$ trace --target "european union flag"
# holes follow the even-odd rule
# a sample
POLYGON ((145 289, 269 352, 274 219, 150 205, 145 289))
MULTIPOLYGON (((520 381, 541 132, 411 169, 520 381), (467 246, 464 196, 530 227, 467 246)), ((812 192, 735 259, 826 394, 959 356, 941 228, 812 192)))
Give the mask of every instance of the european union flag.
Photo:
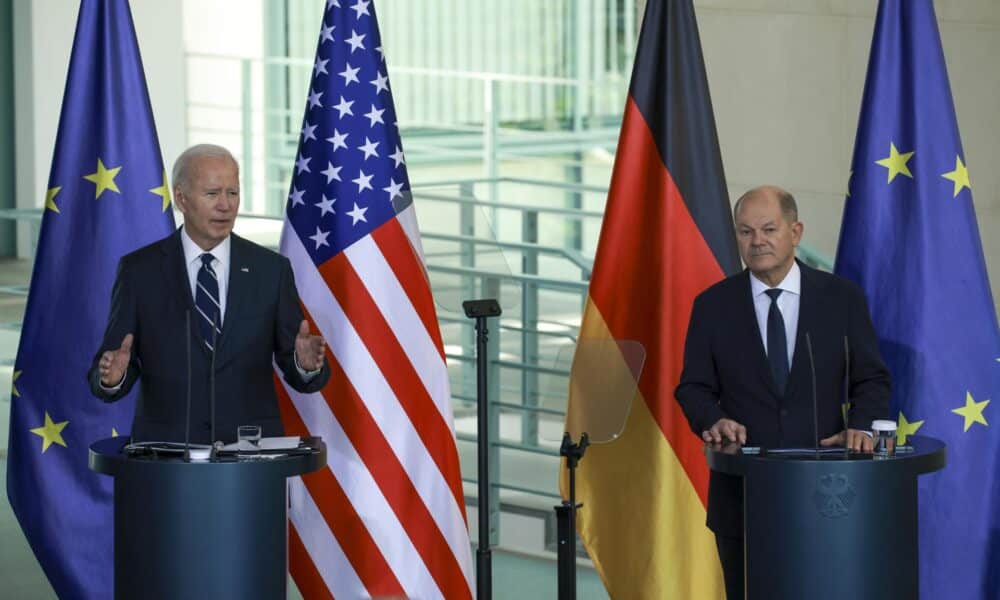
POLYGON ((897 416, 900 441, 913 434, 933 436, 947 442, 948 464, 943 471, 920 478, 920 582, 922 597, 939 599, 997 598, 1000 588, 1000 459, 1000 401, 1000 370, 1000 335, 975 216, 970 180, 959 134, 932 0, 883 0, 879 5, 835 270, 860 284, 865 290, 883 354, 893 377, 892 413, 897 416))
POLYGON ((135 401, 104 404, 92 397, 85 377, 94 351, 99 345, 107 317, 116 264, 121 255, 169 234, 174 226, 169 193, 129 7, 126 0, 82 0, 79 13, 28 301, 15 366, 11 408, 7 491, 9 500, 34 552, 56 593, 63 598, 109 598, 113 596, 112 549, 113 533, 112 480, 88 470, 88 446, 92 441, 128 431, 135 401))

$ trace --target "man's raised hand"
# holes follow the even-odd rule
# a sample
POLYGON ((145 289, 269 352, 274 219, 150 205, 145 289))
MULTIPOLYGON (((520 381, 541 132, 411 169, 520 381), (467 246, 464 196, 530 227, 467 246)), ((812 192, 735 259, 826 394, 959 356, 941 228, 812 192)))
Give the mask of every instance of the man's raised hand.
POLYGON ((295 356, 298 366, 305 371, 309 372, 318 370, 322 367, 325 353, 325 342, 322 336, 310 335, 308 323, 306 320, 302 320, 295 341, 295 356))
POLYGON ((106 351, 102 354, 98 364, 101 384, 105 387, 115 387, 121 383, 131 358, 131 352, 133 341, 133 335, 130 333, 124 337, 120 347, 116 350, 112 350, 106 351))

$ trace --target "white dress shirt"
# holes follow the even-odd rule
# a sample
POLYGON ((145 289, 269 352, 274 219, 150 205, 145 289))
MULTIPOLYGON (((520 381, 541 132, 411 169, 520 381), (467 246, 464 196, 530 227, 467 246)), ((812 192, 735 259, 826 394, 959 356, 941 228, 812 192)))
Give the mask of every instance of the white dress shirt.
MULTIPOLYGON (((231 261, 231 237, 227 236, 223 241, 208 251, 213 257, 211 265, 217 277, 219 295, 220 313, 217 326, 221 329, 224 319, 227 302, 227 294, 231 261)), ((180 235, 192 299, 196 297, 197 275, 202 266, 201 257, 206 251, 199 247, 189 236, 182 226, 180 235)))
MULTIPOLYGON (((785 278, 774 288, 783 290, 776 302, 781 312, 785 326, 789 372, 791 368, 795 347, 801 295, 801 270, 794 261, 792 266, 785 278)), ((751 273, 750 277, 752 298, 765 353, 768 347, 767 330, 767 319, 772 299, 765 293, 770 287, 751 273)))

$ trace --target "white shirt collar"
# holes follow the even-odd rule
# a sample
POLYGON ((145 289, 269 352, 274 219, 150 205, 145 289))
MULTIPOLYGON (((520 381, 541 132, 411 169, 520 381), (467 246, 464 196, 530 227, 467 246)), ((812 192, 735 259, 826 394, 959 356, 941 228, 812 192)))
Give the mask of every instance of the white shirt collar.
MULTIPOLYGON (((206 252, 192 240, 182 225, 180 236, 186 264, 190 264, 196 261, 200 262, 200 256, 206 252)), ((231 249, 231 235, 226 237, 223 241, 209 251, 213 256, 214 260, 218 261, 224 265, 228 265, 230 261, 231 249)))
MULTIPOLYGON (((801 271, 796 261, 793 261, 793 265, 785 277, 775 288, 797 295, 801 295, 801 271)), ((756 297, 765 293, 771 287, 759 279, 751 272, 750 277, 752 297, 756 297)))

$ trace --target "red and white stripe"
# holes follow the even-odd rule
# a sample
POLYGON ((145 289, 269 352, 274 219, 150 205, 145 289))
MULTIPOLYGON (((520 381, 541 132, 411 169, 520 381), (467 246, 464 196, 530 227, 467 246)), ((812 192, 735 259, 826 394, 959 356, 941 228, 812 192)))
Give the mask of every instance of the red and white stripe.
POLYGON ((316 268, 295 231, 286 222, 280 249, 291 261, 301 302, 312 329, 325 337, 332 374, 329 383, 317 394, 298 394, 275 376, 285 428, 290 435, 321 435, 328 448, 328 468, 294 480, 290 485, 290 569, 304 597, 335 597, 404 596, 410 598, 472 598, 473 592, 471 555, 451 409, 448 377, 435 310, 417 242, 408 236, 407 220, 413 220, 412 207, 316 268))

